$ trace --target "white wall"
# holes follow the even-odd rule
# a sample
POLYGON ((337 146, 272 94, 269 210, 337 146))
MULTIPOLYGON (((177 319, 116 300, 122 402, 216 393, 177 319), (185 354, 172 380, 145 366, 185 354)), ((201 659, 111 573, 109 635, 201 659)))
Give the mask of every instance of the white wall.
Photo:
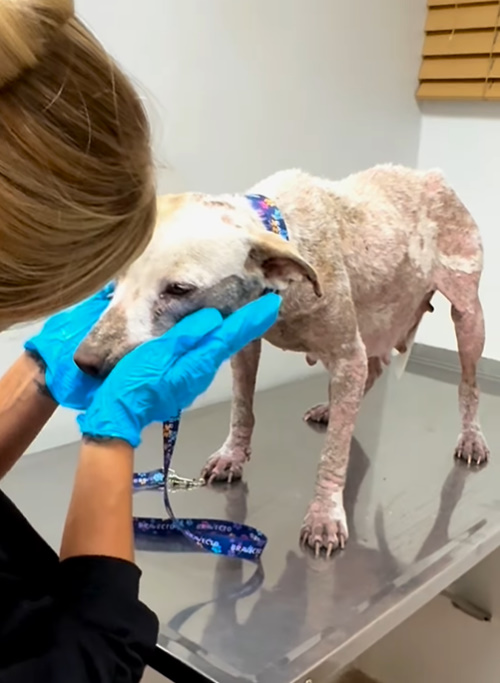
MULTIPOLYGON (((446 104, 428 103, 423 108, 419 161, 420 168, 441 167, 452 184, 479 224, 483 239, 485 252, 485 265, 480 292, 486 320, 486 343, 484 356, 500 360, 500 319, 498 301, 500 278, 497 257, 500 252, 500 226, 498 196, 500 181, 499 163, 500 155, 500 105, 496 103, 472 103, 459 102, 446 104)), ((440 298, 434 314, 425 316, 417 341, 439 347, 456 349, 453 327, 449 317, 449 306, 440 298)))
MULTIPOLYGON (((425 0, 224 0, 77 0, 77 7, 92 28, 138 84, 150 110, 154 128, 160 190, 241 191, 266 174, 290 166, 300 166, 312 172, 335 178, 378 162, 390 161, 416 165, 420 118, 414 98, 425 9, 425 0)), ((261 387, 277 384, 310 371, 302 358, 267 349, 260 372, 261 387)), ((35 446, 38 450, 76 437, 72 418, 63 412, 54 419, 35 446)), ((229 395, 230 380, 227 370, 221 373, 207 400, 219 400, 229 395)), ((1 364, 6 366, 18 349, 18 334, 0 341, 1 364)))

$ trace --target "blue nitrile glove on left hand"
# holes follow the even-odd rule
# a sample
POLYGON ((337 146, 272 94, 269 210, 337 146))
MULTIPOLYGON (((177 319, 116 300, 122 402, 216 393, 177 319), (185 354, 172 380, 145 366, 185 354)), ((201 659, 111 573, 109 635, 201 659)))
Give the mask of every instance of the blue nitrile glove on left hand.
POLYGON ((132 351, 121 360, 96 392, 88 411, 77 418, 82 434, 94 438, 117 438, 125 441, 135 448, 140 444, 142 430, 151 423, 168 421, 174 419, 210 386, 221 364, 253 340, 262 336, 276 322, 282 298, 276 294, 268 294, 236 311, 225 320, 215 309, 204 309, 185 318, 161 337, 145 343, 132 351))
POLYGON ((109 285, 94 296, 71 308, 56 314, 47 320, 40 333, 26 342, 24 346, 25 350, 39 356, 46 366, 45 381, 47 388, 55 401, 62 406, 78 410, 86 409, 90 404, 96 389, 101 385, 103 380, 92 377, 83 373, 74 362, 73 357, 80 343, 86 336, 108 306, 114 290, 114 285, 109 285))

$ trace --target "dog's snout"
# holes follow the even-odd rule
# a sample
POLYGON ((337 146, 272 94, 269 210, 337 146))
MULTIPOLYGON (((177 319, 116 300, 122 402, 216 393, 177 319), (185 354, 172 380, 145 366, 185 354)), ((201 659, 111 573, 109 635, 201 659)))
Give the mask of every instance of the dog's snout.
POLYGON ((74 357, 74 360, 79 369, 86 374, 92 377, 97 378, 103 377, 107 374, 105 366, 102 360, 96 354, 90 353, 77 352, 74 357))

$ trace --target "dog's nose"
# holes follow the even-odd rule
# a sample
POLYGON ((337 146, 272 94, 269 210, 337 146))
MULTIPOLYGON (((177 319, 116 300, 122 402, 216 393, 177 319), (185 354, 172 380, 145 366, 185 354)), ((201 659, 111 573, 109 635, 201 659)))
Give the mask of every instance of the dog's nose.
POLYGON ((101 359, 96 355, 89 353, 79 353, 77 352, 74 357, 75 364, 86 374, 92 377, 98 378, 104 376, 104 365, 101 359))

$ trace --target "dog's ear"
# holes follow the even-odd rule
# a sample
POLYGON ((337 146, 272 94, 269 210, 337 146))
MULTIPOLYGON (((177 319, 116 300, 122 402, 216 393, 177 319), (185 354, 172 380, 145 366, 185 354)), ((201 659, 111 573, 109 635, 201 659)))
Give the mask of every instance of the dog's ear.
POLYGON ((321 297, 322 292, 316 271, 309 263, 302 258, 292 245, 283 239, 271 233, 264 233, 252 236, 246 267, 250 269, 258 268, 271 288, 282 289, 283 286, 295 281, 308 280, 312 285, 316 296, 321 297))

